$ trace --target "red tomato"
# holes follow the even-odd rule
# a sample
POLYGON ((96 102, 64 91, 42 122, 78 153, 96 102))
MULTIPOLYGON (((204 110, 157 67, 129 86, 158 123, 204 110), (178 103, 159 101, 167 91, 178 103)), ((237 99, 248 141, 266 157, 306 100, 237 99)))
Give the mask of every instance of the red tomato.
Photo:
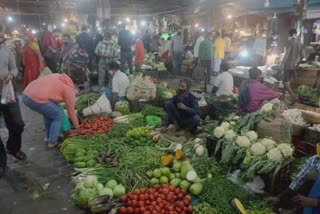
POLYGON ((183 202, 185 206, 189 206, 190 202, 188 199, 184 199, 183 202))
POLYGON ((166 188, 165 187, 162 191, 163 194, 167 195, 169 193, 169 189, 166 188))
POLYGON ((150 190, 149 188, 149 193, 152 194, 153 194, 157 191, 153 188, 151 188, 150 190))
POLYGON ((173 191, 177 188, 175 186, 171 186, 170 185, 169 190, 175 192, 173 191))
POLYGON ((181 201, 179 201, 176 203, 177 207, 182 208, 184 207, 184 203, 181 201))
POLYGON ((124 203, 128 201, 128 197, 129 196, 125 195, 120 198, 120 202, 124 203))
POLYGON ((145 199, 145 195, 143 194, 141 194, 138 196, 139 200, 144 201, 145 199))
POLYGON ((145 202, 144 201, 140 201, 139 200, 138 205, 140 208, 145 206, 145 202))
POLYGON ((194 207, 190 206, 187 208, 187 212, 191 214, 193 212, 193 208, 194 207))
POLYGON ((177 194, 178 199, 182 199, 184 195, 180 192, 178 195, 177 194))
POLYGON ((137 195, 141 194, 141 191, 138 189, 136 189, 136 191, 135 189, 133 193, 137 195))
POLYGON ((145 188, 141 188, 143 189, 140 189, 141 193, 145 194, 147 191, 145 188))
POLYGON ((154 201, 155 199, 155 197, 152 193, 150 196, 149 194, 149 199, 150 201, 154 201))
POLYGON ((133 208, 137 208, 138 205, 138 201, 136 200, 132 200, 131 203, 133 205, 131 205, 133 208))
POLYGON ((181 189, 181 193, 184 195, 188 192, 184 189, 181 189))
POLYGON ((140 213, 144 213, 146 211, 145 207, 140 207, 140 213))
POLYGON ((190 195, 186 195, 184 199, 188 199, 190 202, 192 199, 192 197, 190 195))
POLYGON ((176 188, 174 192, 177 196, 180 192, 180 189, 178 188, 176 188))
POLYGON ((132 198, 132 199, 137 200, 138 200, 138 196, 137 195, 133 195, 132 198))
POLYGON ((127 213, 129 214, 133 214, 134 213, 134 209, 132 207, 128 207, 127 209, 127 213))
POLYGON ((122 207, 119 208, 118 211, 119 214, 127 214, 127 209, 126 208, 122 206, 122 207))

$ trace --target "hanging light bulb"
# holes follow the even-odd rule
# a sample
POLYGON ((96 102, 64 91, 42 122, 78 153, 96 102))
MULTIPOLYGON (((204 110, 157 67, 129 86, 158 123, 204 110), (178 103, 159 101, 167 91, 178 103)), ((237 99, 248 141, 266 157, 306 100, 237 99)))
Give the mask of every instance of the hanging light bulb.
POLYGON ((264 6, 267 7, 271 6, 270 5, 270 4, 269 0, 265 0, 264 6))

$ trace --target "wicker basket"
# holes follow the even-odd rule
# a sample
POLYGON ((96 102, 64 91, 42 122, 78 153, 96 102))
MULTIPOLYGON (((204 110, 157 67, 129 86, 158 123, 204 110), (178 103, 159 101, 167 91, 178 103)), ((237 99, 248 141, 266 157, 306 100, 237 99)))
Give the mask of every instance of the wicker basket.
POLYGON ((320 132, 309 128, 307 130, 306 128, 305 139, 306 141, 310 143, 315 145, 319 143, 320 143, 320 132))
POLYGON ((302 115, 305 121, 306 120, 308 122, 312 124, 319 124, 320 122, 320 113, 315 112, 311 111, 302 111, 302 115))
POLYGON ((290 159, 288 159, 282 166, 275 169, 273 173, 266 175, 262 176, 265 182, 265 191, 272 194, 277 194, 286 189, 290 182, 290 173, 292 168, 293 162, 296 159, 292 158, 290 159))

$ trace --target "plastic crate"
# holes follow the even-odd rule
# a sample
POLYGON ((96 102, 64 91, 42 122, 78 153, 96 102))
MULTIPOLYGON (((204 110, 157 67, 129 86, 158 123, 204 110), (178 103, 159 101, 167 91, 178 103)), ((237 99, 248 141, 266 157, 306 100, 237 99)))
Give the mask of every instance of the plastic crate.
POLYGON ((159 71, 155 70, 147 70, 143 72, 145 75, 150 76, 157 79, 159 78, 159 71))
POLYGON ((200 107, 200 113, 199 111, 201 119, 204 119, 209 115, 210 107, 209 105, 205 106, 200 107))
POLYGON ((320 143, 320 132, 318 132, 318 131, 307 128, 305 131, 305 140, 310 143, 315 145, 319 143, 320 143))
POLYGON ((141 111, 143 108, 143 106, 148 104, 151 105, 155 106, 159 106, 159 99, 153 99, 155 100, 145 101, 136 101, 128 100, 130 106, 130 110, 132 113, 136 113, 141 111))
POLYGON ((215 157, 216 160, 219 161, 221 160, 222 154, 222 150, 220 149, 215 156, 215 153, 214 155, 215 151, 218 141, 218 139, 212 136, 208 136, 206 139, 206 146, 208 151, 208 155, 211 157, 215 157))
POLYGON ((293 162, 296 159, 294 158, 290 158, 292 159, 288 159, 282 166, 275 169, 274 172, 267 175, 264 175, 262 176, 265 182, 265 191, 272 194, 277 194, 287 188, 291 181, 290 177, 290 173, 292 168, 293 162))
POLYGON ((159 73, 159 78, 162 79, 167 79, 168 77, 168 71, 166 70, 164 71, 159 71, 158 75, 159 73))
POLYGON ((165 108, 165 103, 168 101, 172 100, 172 98, 160 98, 159 101, 159 107, 165 108))
POLYGON ((226 102, 219 102, 213 103, 209 105, 209 116, 213 119, 220 121, 222 121, 229 115, 233 113, 237 113, 235 114, 241 113, 241 110, 233 105, 232 102, 228 101, 224 101, 226 102))

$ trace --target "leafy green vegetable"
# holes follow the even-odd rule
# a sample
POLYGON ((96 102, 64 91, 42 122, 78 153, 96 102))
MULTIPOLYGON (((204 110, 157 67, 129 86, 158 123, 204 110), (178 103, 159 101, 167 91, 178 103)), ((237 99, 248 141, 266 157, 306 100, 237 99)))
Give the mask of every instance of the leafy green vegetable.
POLYGON ((89 94, 85 94, 78 97, 76 101, 75 107, 79 114, 82 114, 82 111, 86 108, 92 105, 98 100, 101 95, 102 94, 91 93, 87 93, 89 94))
POLYGON ((153 105, 144 105, 142 110, 142 114, 145 116, 151 116, 149 115, 157 116, 161 117, 164 116, 165 113, 163 109, 159 107, 151 106, 153 105))
POLYGON ((129 104, 127 101, 118 101, 117 103, 116 101, 115 107, 115 111, 119 112, 124 115, 130 113, 130 109, 129 104))

